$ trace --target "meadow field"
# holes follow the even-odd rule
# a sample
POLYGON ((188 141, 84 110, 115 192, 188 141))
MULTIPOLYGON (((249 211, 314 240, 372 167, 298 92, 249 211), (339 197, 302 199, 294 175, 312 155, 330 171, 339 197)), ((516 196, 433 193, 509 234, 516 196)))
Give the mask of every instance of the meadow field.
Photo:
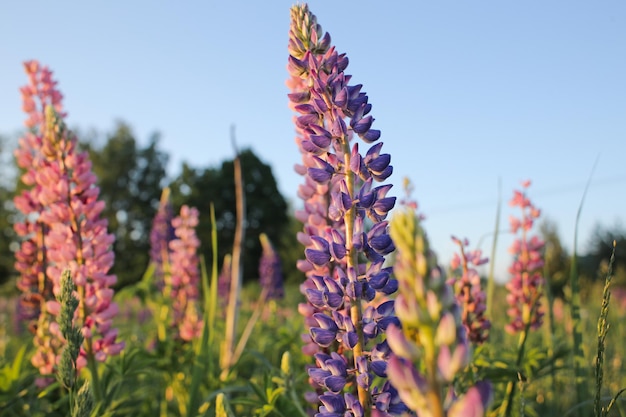
MULTIPOLYGON (((607 248, 607 261, 591 267, 593 279, 581 273, 578 252, 561 258, 563 268, 553 271, 555 244, 540 232, 541 201, 532 197, 531 181, 523 181, 507 201, 517 214, 510 217, 505 230, 516 238, 508 249, 512 259, 505 282, 496 281, 490 259, 464 238, 451 237, 458 250, 449 265, 442 264, 429 240, 428 225, 418 208, 410 178, 391 191, 392 155, 385 153, 363 85, 350 83, 347 54, 338 53, 307 4, 292 6, 288 50, 288 94, 301 160, 294 162, 303 180, 297 195, 303 200, 289 218, 298 231, 284 230, 276 237, 271 227, 252 217, 262 204, 249 198, 255 186, 244 182, 246 152, 237 153, 230 166, 232 177, 219 183, 233 199, 234 211, 216 220, 216 203, 205 207, 190 206, 174 188, 164 187, 148 231, 144 229, 146 270, 119 281, 111 269, 124 258, 129 271, 139 267, 113 250, 117 236, 107 228, 130 213, 107 219, 98 176, 87 147, 66 124, 63 97, 51 70, 34 59, 23 63, 28 80, 21 90, 27 129, 14 151, 20 181, 11 200, 15 274, 0 289, 0 416, 206 416, 353 417, 416 416, 424 417, 499 416, 626 416, 622 393, 625 389, 626 292, 613 281, 617 247, 607 248), (245 233, 253 234, 259 257, 250 271, 251 247, 245 233), (210 230, 210 242, 200 242, 199 229, 210 230), (227 254, 218 246, 228 231, 227 254), (297 253, 286 265, 285 252, 297 253)), ((263 178, 258 164, 253 171, 263 178)))

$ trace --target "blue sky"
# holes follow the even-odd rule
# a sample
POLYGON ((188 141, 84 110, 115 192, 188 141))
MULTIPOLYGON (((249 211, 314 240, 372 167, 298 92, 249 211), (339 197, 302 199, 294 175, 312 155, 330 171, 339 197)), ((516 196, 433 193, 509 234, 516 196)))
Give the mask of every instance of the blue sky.
MULTIPOLYGON (((373 106, 374 127, 382 130, 383 150, 393 155, 395 193, 400 196, 402 178, 408 176, 416 186, 414 195, 427 218, 425 227, 443 263, 454 249, 450 235, 466 237, 489 253, 498 196, 498 181, 502 181, 502 228, 507 228, 511 210, 506 203, 521 180, 532 179, 529 195, 545 216, 557 222, 564 244, 571 249, 577 208, 596 158, 597 163, 580 221, 579 246, 582 250, 598 222, 609 227, 625 221, 626 209, 626 2, 609 0, 600 2, 565 1, 479 2, 448 1, 358 2, 313 1, 308 4, 339 50, 348 54, 353 82, 363 84, 373 106)), ((33 58, 49 66, 60 83, 70 126, 109 132, 119 118, 131 124, 138 138, 144 142, 153 131, 161 132, 161 148, 171 154, 170 172, 173 176, 183 160, 197 167, 215 165, 233 156, 229 138, 230 125, 235 124, 239 146, 250 147, 273 168, 283 194, 297 206, 296 190, 302 179, 292 171, 299 158, 285 88, 290 1, 240 2, 174 2, 137 0, 130 2, 7 2, 1 6, 0 45, 0 134, 14 134, 21 129, 23 118, 18 87, 27 81, 20 63, 33 58)), ((496 266, 503 280, 512 236, 501 236, 496 266)))

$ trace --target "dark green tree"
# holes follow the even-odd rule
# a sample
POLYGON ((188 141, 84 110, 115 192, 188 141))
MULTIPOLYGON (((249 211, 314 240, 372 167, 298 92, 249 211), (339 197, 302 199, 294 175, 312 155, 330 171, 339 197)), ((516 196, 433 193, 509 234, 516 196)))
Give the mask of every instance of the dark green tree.
POLYGON ((597 223, 587 245, 586 255, 580 258, 580 268, 581 272, 588 280, 603 282, 607 273, 609 261, 613 248, 614 240, 616 244, 615 255, 615 261, 613 265, 613 284, 617 285, 626 286, 626 231, 620 223, 609 228, 597 223))
POLYGON ((282 235, 278 251, 280 257, 281 257, 284 275, 285 280, 296 283, 300 283, 304 281, 305 277, 304 273, 297 268, 297 261, 304 258, 304 247, 297 239, 297 233, 302 232, 303 228, 303 224, 293 215, 293 210, 289 209, 289 224, 285 233, 282 235))
POLYGON ((143 147, 138 144, 130 127, 120 121, 101 148, 93 143, 87 145, 93 165, 93 170, 97 177, 101 199, 107 204, 103 214, 108 220, 109 232, 114 234, 116 238, 114 246, 115 264, 112 272, 118 276, 118 287, 139 281, 148 266, 149 258, 149 237, 152 220, 156 211, 165 179, 168 156, 158 148, 159 135, 154 133, 150 138, 147 145, 143 147))
POLYGON ((540 234, 545 243, 544 256, 545 262, 544 271, 547 273, 546 280, 554 297, 564 298, 564 288, 569 281, 570 261, 570 257, 567 251, 562 245, 558 230, 557 224, 553 221, 549 219, 544 219, 540 226, 540 234))
POLYGON ((12 225, 15 215, 15 211, 12 200, 15 194, 15 183, 16 171, 15 164, 11 162, 13 158, 11 152, 12 148, 10 139, 5 136, 0 136, 0 285, 5 283, 11 279, 16 273, 14 266, 15 259, 11 248, 13 244, 17 244, 17 238, 13 230, 12 225))
MULTIPOLYGON (((233 160, 226 160, 217 168, 193 168, 187 164, 183 164, 181 173, 171 184, 173 205, 178 209, 183 203, 197 208, 200 213, 200 223, 197 229, 197 233, 202 243, 201 250, 207 262, 211 263, 211 237, 210 206, 212 202, 215 208, 218 237, 218 250, 220 266, 224 255, 232 251, 236 221, 236 205, 233 160)), ((287 243, 283 239, 283 234, 289 230, 289 220, 286 201, 279 191, 271 167, 260 160, 249 148, 240 152, 245 192, 246 212, 246 227, 243 258, 244 280, 256 279, 258 275, 258 264, 262 251, 258 235, 264 231, 280 253, 287 243)))

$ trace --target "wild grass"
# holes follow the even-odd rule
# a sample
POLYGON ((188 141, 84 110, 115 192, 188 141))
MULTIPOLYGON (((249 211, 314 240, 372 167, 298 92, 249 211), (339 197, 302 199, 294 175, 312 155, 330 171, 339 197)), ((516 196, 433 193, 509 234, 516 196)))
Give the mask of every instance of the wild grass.
MULTIPOLYGON (((120 338, 128 343, 124 353, 99 366, 101 384, 106 387, 104 400, 99 409, 100 415, 171 416, 214 415, 216 397, 223 392, 234 416, 275 415, 300 415, 307 406, 303 396, 309 389, 305 368, 310 359, 302 354, 300 336, 304 327, 303 320, 297 310, 297 304, 303 300, 296 283, 287 284, 285 299, 265 306, 240 359, 235 365, 230 378, 223 382, 219 377, 219 341, 224 333, 223 311, 217 310, 213 329, 216 342, 205 347, 212 361, 199 378, 200 382, 193 380, 196 369, 202 369, 193 346, 177 344, 170 340, 159 342, 156 322, 159 318, 147 306, 146 300, 128 291, 118 293, 117 300, 124 309, 114 324, 120 329, 120 338), (198 407, 196 412, 188 408, 193 385, 197 385, 198 407), (280 367, 285 352, 289 353, 289 375, 280 367)), ((491 379, 495 388, 494 404, 500 404, 505 394, 506 383, 511 376, 517 378, 518 395, 512 406, 512 415, 540 416, 551 415, 594 415, 594 410, 605 408, 614 397, 626 384, 626 369, 624 343, 626 339, 625 309, 616 303, 608 309, 608 286, 591 285, 581 301, 580 321, 586 377, 581 389, 585 399, 580 403, 572 393, 576 390, 575 374, 570 361, 573 325, 569 303, 556 299, 554 305, 554 333, 544 331, 534 332, 529 336, 525 358, 517 370, 512 368, 517 350, 517 338, 502 331, 506 318, 506 288, 495 285, 493 324, 488 343, 474 352, 474 360, 465 374, 466 378, 486 377, 491 379), (601 383, 594 376, 598 368, 598 320, 600 316, 602 321, 601 383), (548 335, 554 339, 554 351, 550 352, 548 335)), ((0 319, 2 358, 0 362, 0 408, 3 416, 66 416, 69 405, 67 396, 57 383, 42 392, 32 385, 37 374, 28 359, 33 350, 30 333, 16 328, 9 314, 15 301, 4 296, 2 303, 7 306, 0 319)), ((250 283, 243 287, 239 335, 257 307, 257 300, 261 291, 257 283, 250 283)), ((624 415, 624 403, 615 400, 610 415, 624 415)))

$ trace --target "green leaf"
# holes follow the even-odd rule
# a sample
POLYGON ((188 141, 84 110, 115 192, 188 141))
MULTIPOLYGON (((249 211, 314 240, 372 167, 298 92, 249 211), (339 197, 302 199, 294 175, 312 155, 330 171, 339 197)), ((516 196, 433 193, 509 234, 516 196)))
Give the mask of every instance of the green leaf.
POLYGON ((0 370, 0 391, 9 391, 15 382, 19 380, 20 375, 24 358, 26 351, 27 346, 25 345, 18 351, 16 356, 11 364, 7 364, 2 368, 0 370))

